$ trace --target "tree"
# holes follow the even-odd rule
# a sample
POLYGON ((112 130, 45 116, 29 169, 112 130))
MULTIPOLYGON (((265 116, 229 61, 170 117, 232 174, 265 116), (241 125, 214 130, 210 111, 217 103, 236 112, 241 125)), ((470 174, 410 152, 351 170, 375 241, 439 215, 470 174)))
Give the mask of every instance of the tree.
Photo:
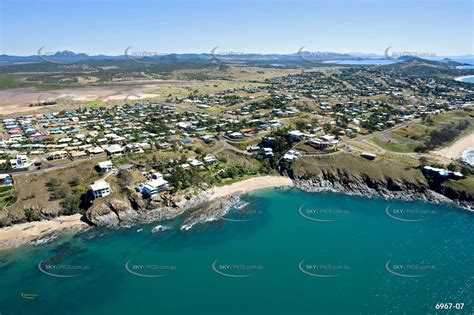
POLYGON ((457 169, 455 164, 454 163, 450 163, 447 168, 449 170, 454 172, 457 169))
POLYGON ((422 156, 419 158, 419 162, 420 166, 424 166, 428 164, 428 159, 426 157, 422 156))

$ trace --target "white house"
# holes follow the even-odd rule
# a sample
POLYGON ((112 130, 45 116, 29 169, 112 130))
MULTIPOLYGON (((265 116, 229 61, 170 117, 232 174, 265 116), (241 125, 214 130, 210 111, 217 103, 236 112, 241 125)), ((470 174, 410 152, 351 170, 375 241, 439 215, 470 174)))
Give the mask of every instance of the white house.
POLYGON ((10 160, 10 165, 12 169, 18 169, 27 168, 31 166, 32 164, 26 155, 17 155, 15 158, 10 160))
POLYGON ((114 145, 107 146, 104 148, 108 155, 111 156, 116 155, 120 155, 124 152, 124 148, 123 148, 119 145, 114 144, 114 145))
POLYGON ((98 163, 98 168, 99 168, 101 172, 108 172, 112 169, 112 165, 113 166, 111 161, 107 160, 108 161, 103 161, 98 163))
POLYGON ((209 164, 212 164, 216 162, 217 160, 215 156, 213 155, 209 155, 204 157, 204 161, 209 164))
POLYGON ((109 184, 106 181, 100 180, 91 185, 91 190, 93 194, 94 198, 99 198, 104 197, 110 195, 111 192, 109 184))
POLYGON ((151 197, 152 196, 164 190, 168 187, 168 181, 167 181, 162 178, 160 178, 149 181, 143 186, 142 191, 143 194, 151 197))
POLYGON ((204 165, 204 163, 198 160, 194 159, 193 159, 189 161, 189 164, 194 167, 200 167, 204 165))
POLYGON ((272 148, 264 147, 262 147, 261 150, 262 155, 265 157, 273 157, 274 155, 272 148))
POLYGON ((304 133, 298 130, 292 130, 294 131, 289 131, 288 134, 292 139, 296 141, 300 141, 304 136, 304 133))

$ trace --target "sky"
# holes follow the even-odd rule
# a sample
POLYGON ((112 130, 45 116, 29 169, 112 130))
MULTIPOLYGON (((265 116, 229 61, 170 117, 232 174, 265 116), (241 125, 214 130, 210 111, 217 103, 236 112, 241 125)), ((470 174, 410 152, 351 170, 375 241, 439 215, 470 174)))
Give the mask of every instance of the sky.
POLYGON ((473 54, 473 43, 474 13, 472 0, 401 0, 392 1, 378 0, 182 0, 127 0, 0 0, 0 54, 19 55, 35 55, 40 47, 44 47, 43 52, 68 50, 90 54, 122 55, 127 47, 132 46, 129 52, 172 53, 200 52, 209 53, 217 46, 216 52, 271 53, 294 53, 304 46, 306 51, 357 52, 383 54, 385 49, 391 45, 391 52, 405 52, 430 53, 439 56, 449 56, 473 54))

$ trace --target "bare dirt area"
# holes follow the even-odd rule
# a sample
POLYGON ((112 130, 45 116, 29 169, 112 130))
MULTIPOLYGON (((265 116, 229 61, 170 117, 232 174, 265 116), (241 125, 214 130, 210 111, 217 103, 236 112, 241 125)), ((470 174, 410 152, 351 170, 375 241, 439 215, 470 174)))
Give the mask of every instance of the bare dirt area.
POLYGON ((187 81, 155 80, 157 81, 137 81, 132 84, 116 84, 107 86, 93 87, 70 88, 48 91, 42 91, 35 88, 24 88, 0 90, 0 114, 7 115, 24 112, 41 112, 51 110, 59 110, 71 106, 86 105, 90 102, 109 103, 120 101, 140 99, 151 99, 160 97, 159 93, 149 92, 161 86, 166 85, 175 85, 177 86, 191 84, 187 81), (30 104, 35 104, 51 100, 57 101, 57 105, 37 106, 30 106, 30 104))

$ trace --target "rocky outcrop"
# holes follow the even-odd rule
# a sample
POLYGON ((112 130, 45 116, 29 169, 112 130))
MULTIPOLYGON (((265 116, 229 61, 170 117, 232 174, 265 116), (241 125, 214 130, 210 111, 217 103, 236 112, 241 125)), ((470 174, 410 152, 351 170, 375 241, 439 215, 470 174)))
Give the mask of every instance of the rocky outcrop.
POLYGON ((209 195, 209 191, 200 191, 192 195, 186 194, 168 195, 170 194, 162 195, 156 199, 144 200, 138 194, 130 193, 128 200, 108 200, 106 201, 96 200, 91 208, 86 212, 86 219, 94 225, 98 226, 117 227, 121 225, 128 225, 132 223, 144 223, 172 219, 177 217, 186 211, 200 206, 208 200, 209 195))
POLYGON ((125 201, 119 200, 110 200, 109 205, 110 209, 117 215, 118 219, 121 223, 128 223, 133 222, 137 219, 138 215, 138 214, 132 207, 130 203, 125 201))
POLYGON ((119 226, 120 222, 118 215, 113 211, 109 203, 96 203, 86 212, 85 216, 88 221, 94 225, 99 226, 119 226))
POLYGON ((187 230, 191 229, 194 225, 207 222, 218 220, 228 213, 231 207, 236 204, 240 201, 239 195, 233 195, 232 197, 219 199, 205 207, 202 207, 190 214, 190 216, 185 219, 181 226, 181 230, 187 230))
POLYGON ((380 196, 389 199, 393 198, 405 200, 423 200, 436 203, 443 202, 447 202, 451 201, 449 198, 430 189, 430 187, 424 182, 395 179, 387 177, 382 180, 375 180, 364 174, 360 174, 357 176, 348 176, 348 174, 340 170, 333 171, 322 171, 319 175, 305 176, 305 175, 294 178, 295 186, 300 189, 311 192, 330 191, 354 195, 367 196, 380 196))

